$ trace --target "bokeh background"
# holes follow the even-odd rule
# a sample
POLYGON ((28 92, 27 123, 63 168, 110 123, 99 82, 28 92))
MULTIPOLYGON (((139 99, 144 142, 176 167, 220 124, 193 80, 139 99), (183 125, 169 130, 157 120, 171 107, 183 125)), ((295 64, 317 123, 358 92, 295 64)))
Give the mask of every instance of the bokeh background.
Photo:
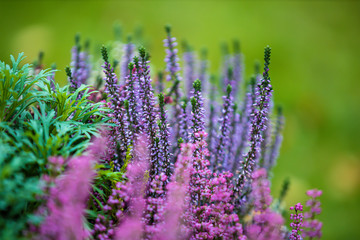
MULTIPOLYGON (((324 223, 324 239, 360 239, 359 229, 360 219, 360 81, 360 3, 356 1, 209 1, 202 0, 155 1, 33 1, 1 0, 0 5, 1 34, 0 39, 0 59, 8 62, 10 54, 26 53, 28 62, 35 60, 40 50, 45 52, 44 64, 48 67, 55 61, 61 70, 70 63, 70 50, 74 43, 74 35, 79 32, 83 38, 91 38, 93 54, 99 57, 99 46, 114 39, 113 27, 114 23, 121 23, 123 30, 123 38, 135 32, 136 37, 142 37, 152 56, 152 62, 160 69, 164 67, 164 51, 161 40, 165 37, 164 24, 172 24, 173 34, 180 40, 186 40, 197 49, 208 47, 212 73, 218 73, 221 53, 220 45, 225 42, 230 43, 234 39, 239 39, 245 56, 246 76, 252 75, 254 60, 262 60, 263 46, 270 45, 273 51, 270 75, 273 81, 275 101, 283 106, 286 119, 283 144, 278 164, 275 168, 272 187, 273 195, 278 196, 284 178, 289 178, 291 182, 290 189, 286 201, 287 206, 306 201, 305 191, 310 188, 319 188, 323 190, 322 202, 323 212, 320 218, 324 223)), ((57 72, 56 81, 65 82, 65 72, 57 72)))

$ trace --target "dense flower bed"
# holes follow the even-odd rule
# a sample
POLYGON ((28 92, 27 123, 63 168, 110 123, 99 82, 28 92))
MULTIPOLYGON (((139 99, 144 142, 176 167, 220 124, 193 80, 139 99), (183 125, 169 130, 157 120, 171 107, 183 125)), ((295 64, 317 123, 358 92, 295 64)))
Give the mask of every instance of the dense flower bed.
POLYGON ((0 61, 0 152, 0 212, 0 239, 30 238, 35 239, 268 239, 313 239, 321 237, 321 223, 315 217, 321 212, 320 203, 317 198, 322 194, 320 190, 310 190, 306 193, 311 199, 305 204, 309 209, 303 216, 303 206, 299 203, 289 209, 295 211, 290 217, 292 222, 288 228, 285 223, 286 215, 282 202, 288 187, 287 181, 279 198, 274 200, 270 192, 270 177, 280 150, 284 120, 280 107, 274 107, 269 69, 271 48, 265 46, 263 74, 257 71, 249 81, 244 80, 242 57, 238 43, 234 43, 234 53, 224 55, 221 74, 217 77, 210 77, 205 53, 199 61, 195 52, 184 46, 182 69, 176 39, 172 36, 170 27, 166 27, 166 37, 164 41, 166 67, 154 81, 151 74, 150 56, 146 49, 129 42, 125 44, 118 42, 101 49, 103 63, 101 68, 91 56, 87 44, 81 45, 79 36, 73 49, 71 66, 65 69, 70 84, 61 88, 55 81, 56 66, 51 70, 44 70, 40 60, 33 65, 20 66, 22 53, 16 61, 12 56, 12 66, 0 61), (118 47, 123 47, 121 58, 116 54, 118 47))

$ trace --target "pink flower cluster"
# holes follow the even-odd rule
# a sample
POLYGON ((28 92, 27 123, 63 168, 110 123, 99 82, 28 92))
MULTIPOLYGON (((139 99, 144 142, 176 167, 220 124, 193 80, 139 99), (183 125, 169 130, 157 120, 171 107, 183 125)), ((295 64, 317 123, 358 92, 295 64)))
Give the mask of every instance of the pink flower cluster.
POLYGON ((322 234, 321 230, 322 226, 322 222, 318 221, 320 220, 315 219, 316 215, 319 215, 321 212, 320 202, 317 198, 321 196, 322 195, 322 191, 321 190, 313 189, 314 190, 309 190, 305 193, 311 198, 306 202, 306 206, 311 208, 306 212, 304 214, 305 219, 303 224, 304 228, 304 237, 308 237, 313 239, 316 238, 321 238, 322 234))
POLYGON ((270 183, 267 178, 267 174, 266 169, 262 168, 253 172, 252 177, 253 180, 252 185, 252 191, 250 195, 253 202, 254 208, 253 218, 252 223, 246 228, 246 232, 249 239, 258 240, 272 240, 283 239, 284 232, 280 229, 284 223, 283 217, 278 213, 274 212, 270 209, 270 205, 272 202, 272 198, 270 194, 270 183))
POLYGON ((291 214, 289 218, 293 221, 292 222, 290 225, 292 229, 290 237, 290 240, 300 240, 302 239, 301 236, 303 221, 303 213, 299 213, 303 211, 303 205, 302 207, 301 203, 297 203, 294 207, 290 207, 290 210, 295 210, 295 214, 291 214))

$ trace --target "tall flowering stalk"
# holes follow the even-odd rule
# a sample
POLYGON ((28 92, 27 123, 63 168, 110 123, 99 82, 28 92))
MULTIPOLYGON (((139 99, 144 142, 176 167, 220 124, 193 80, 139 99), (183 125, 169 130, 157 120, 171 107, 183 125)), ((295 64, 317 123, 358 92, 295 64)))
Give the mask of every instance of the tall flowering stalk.
POLYGON ((188 43, 184 43, 184 54, 183 52, 184 67, 183 72, 184 70, 183 76, 184 74, 184 79, 186 86, 187 96, 190 96, 193 88, 193 84, 196 78, 196 58, 195 54, 187 44, 188 43))
POLYGON ((205 119, 203 103, 203 98, 201 92, 201 84, 200 80, 196 80, 193 84, 194 89, 193 92, 193 97, 191 98, 192 110, 192 129, 191 142, 193 143, 200 140, 195 137, 195 133, 201 132, 205 130, 205 123, 204 119, 205 119))
POLYGON ((134 63, 130 62, 128 66, 129 71, 129 75, 125 78, 126 87, 125 88, 125 97, 128 102, 129 106, 129 115, 128 119, 130 123, 130 124, 129 128, 132 142, 134 142, 140 132, 141 126, 140 122, 141 112, 141 107, 140 109, 141 104, 139 104, 140 99, 139 96, 139 78, 137 75, 136 69, 135 68, 134 63))
POLYGON ((111 133, 108 139, 109 150, 112 155, 108 156, 109 160, 113 159, 115 171, 119 171, 121 167, 122 162, 125 158, 127 150, 130 140, 128 134, 129 122, 127 118, 126 112, 123 106, 125 101, 121 95, 120 88, 118 84, 118 80, 113 68, 111 66, 109 62, 107 50, 105 47, 101 47, 102 55, 104 61, 103 70, 105 74, 105 93, 107 93, 111 103, 111 107, 113 111, 112 115, 113 117, 113 121, 116 125, 111 131, 111 133), (116 151, 113 150, 116 149, 116 151))
POLYGON ((180 87, 181 77, 179 73, 181 69, 179 63, 178 50, 176 47, 177 45, 176 38, 172 37, 171 32, 171 27, 166 25, 165 29, 167 34, 167 39, 164 39, 164 43, 166 54, 165 58, 166 68, 167 75, 166 76, 167 81, 172 81, 172 86, 170 90, 167 94, 169 97, 173 95, 174 106, 173 111, 173 115, 174 117, 172 123, 170 123, 174 125, 173 130, 174 128, 172 135, 176 141, 179 138, 180 130, 179 122, 181 121, 180 117, 181 113, 181 109, 180 102, 181 96, 180 87))
MULTIPOLYGON (((208 143, 210 152, 213 152, 215 147, 216 129, 218 125, 217 119, 218 109, 218 105, 215 98, 215 94, 216 90, 214 85, 211 85, 210 96, 208 112, 210 112, 206 115, 207 117, 207 126, 209 134, 208 143)), ((214 79, 213 75, 211 79, 214 79)))
POLYGON ((232 83, 233 91, 233 95, 235 99, 237 99, 238 91, 239 93, 239 88, 241 85, 243 81, 243 73, 242 56, 240 50, 240 45, 239 41, 234 41, 234 55, 232 60, 233 64, 233 85, 232 83))
POLYGON ((140 79, 140 85, 141 87, 139 95, 140 100, 142 103, 142 120, 145 134, 147 135, 147 139, 149 146, 150 159, 151 163, 150 168, 150 177, 152 178, 159 174, 162 168, 160 156, 159 139, 157 132, 158 132, 157 117, 155 106, 155 100, 153 90, 151 83, 150 68, 149 64, 150 62, 148 59, 149 57, 144 48, 139 48, 140 59, 135 58, 134 60, 136 68, 137 73, 140 79))
POLYGON ((166 70, 168 74, 166 77, 167 81, 172 81, 173 83, 173 87, 172 89, 175 95, 175 103, 178 103, 180 99, 180 91, 179 86, 181 79, 179 72, 181 69, 179 63, 178 53, 176 38, 172 37, 171 34, 171 27, 166 25, 165 29, 167 34, 167 38, 164 41, 164 45, 166 48, 166 55, 165 60, 166 66, 166 70))
POLYGON ((163 215, 165 199, 165 192, 166 188, 165 188, 167 180, 167 176, 162 172, 149 180, 148 192, 145 200, 146 204, 144 216, 145 228, 145 233, 147 238, 151 238, 159 232, 159 225, 163 220, 163 215))
POLYGON ((75 40, 75 45, 72 49, 71 54, 71 68, 73 80, 74 89, 75 89, 79 88, 81 84, 85 84, 87 80, 90 76, 91 67, 89 61, 89 55, 87 50, 88 46, 88 41, 86 44, 85 51, 81 51, 80 40, 80 39, 79 35, 76 35, 75 40))
MULTIPOLYGON (((264 131, 262 131, 262 141, 260 145, 260 153, 258 159, 258 163, 259 167, 264 167, 265 165, 265 160, 266 158, 272 143, 272 132, 273 124, 270 118, 268 117, 269 118, 265 119, 264 126, 264 131)), ((273 105, 271 99, 269 108, 268 115, 269 117, 272 112, 273 105)))
POLYGON ((275 127, 274 136, 271 145, 269 149, 264 157, 264 167, 268 170, 269 170, 275 165, 277 157, 278 157, 280 148, 282 141, 283 137, 282 135, 282 131, 284 124, 284 117, 282 113, 281 107, 278 107, 277 114, 277 119, 275 127))
POLYGON ((300 204, 302 203, 298 203, 294 206, 290 207, 290 210, 294 210, 295 212, 290 215, 290 219, 293 221, 289 224, 292 229, 289 240, 301 240, 302 238, 301 233, 302 235, 303 228, 302 230, 303 220, 303 213, 301 213, 303 210, 303 206, 300 204))
POLYGON ((239 137, 237 136, 240 118, 240 116, 237 112, 238 107, 236 103, 233 106, 232 114, 230 122, 231 122, 229 134, 229 143, 227 146, 226 153, 224 161, 226 163, 224 168, 227 170, 231 170, 231 168, 234 164, 235 158, 235 154, 239 137))
MULTIPOLYGON (((222 85, 223 84, 222 86, 226 87, 230 82, 229 73, 229 69, 233 70, 232 69, 233 65, 232 64, 231 58, 232 58, 229 51, 229 47, 227 43, 223 43, 221 46, 222 58, 221 73, 220 77, 222 85)), ((226 91, 226 89, 223 90, 226 91)))
POLYGON ((220 124, 221 123, 218 136, 215 150, 214 154, 213 167, 218 170, 222 169, 225 166, 223 166, 226 150, 229 143, 229 136, 231 120, 231 115, 233 110, 232 105, 233 107, 233 99, 231 95, 232 88, 230 84, 227 87, 227 95, 223 97, 224 101, 222 113, 222 117, 219 120, 220 124))
POLYGON ((50 87, 52 91, 55 91, 55 76, 56 68, 56 64, 54 64, 51 66, 52 72, 53 73, 49 76, 47 78, 50 83, 50 87))
POLYGON ((255 103, 252 110, 252 127, 250 137, 250 148, 241 165, 240 174, 237 180, 235 191, 241 191, 244 187, 245 183, 251 180, 251 174, 254 169, 260 154, 260 145, 263 140, 262 133, 266 128, 265 122, 268 117, 268 112, 269 104, 272 93, 272 87, 270 83, 269 70, 271 48, 266 46, 264 53, 264 61, 265 59, 264 67, 263 78, 260 83, 257 84, 256 96, 257 96, 255 103))
POLYGON ((183 98, 181 102, 181 114, 179 118, 180 119, 179 124, 179 136, 184 142, 188 142, 189 138, 189 129, 187 108, 187 99, 185 98, 183 98))
POLYGON ((311 198, 306 202, 306 206, 310 208, 309 211, 305 212, 304 215, 304 223, 303 221, 304 230, 303 237, 307 237, 311 240, 316 238, 320 239, 322 235, 321 229, 322 227, 322 222, 314 218, 318 215, 321 213, 320 201, 318 199, 322 194, 322 190, 313 189, 309 190, 305 193, 311 198))
MULTIPOLYGON (((198 79, 201 81, 202 85, 202 92, 204 96, 207 96, 207 94, 209 90, 209 75, 208 73, 209 63, 207 59, 207 51, 206 49, 202 49, 201 54, 201 59, 199 64, 199 68, 198 79)), ((205 106, 208 106, 208 102, 205 102, 205 106)), ((207 100, 209 99, 205 99, 205 101, 207 100)))
POLYGON ((235 173, 239 168, 240 161, 239 160, 243 157, 245 149, 248 145, 248 141, 251 127, 251 116, 254 100, 255 102, 255 78, 252 78, 249 88, 249 90, 245 95, 242 107, 241 115, 240 120, 240 125, 238 135, 239 139, 238 140, 238 144, 236 143, 235 142, 236 150, 231 172, 235 173))
POLYGON ((131 62, 134 56, 135 50, 135 46, 132 42, 131 44, 131 39, 128 39, 128 43, 124 44, 123 49, 123 54, 121 60, 121 77, 122 81, 126 82, 126 79, 131 72, 130 68, 129 70, 129 65, 131 62))
POLYGON ((160 138, 159 143, 161 150, 161 154, 163 167, 163 171, 166 175, 169 179, 171 175, 171 155, 172 155, 170 151, 170 138, 169 127, 167 121, 167 116, 165 108, 164 96, 161 92, 159 95, 160 121, 159 126, 159 134, 160 138))

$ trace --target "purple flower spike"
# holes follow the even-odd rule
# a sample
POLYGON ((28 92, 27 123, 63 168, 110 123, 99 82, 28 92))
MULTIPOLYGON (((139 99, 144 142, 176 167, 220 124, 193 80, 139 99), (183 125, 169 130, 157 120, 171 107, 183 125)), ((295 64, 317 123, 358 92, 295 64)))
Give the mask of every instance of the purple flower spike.
POLYGON ((142 104, 142 117, 141 121, 143 124, 144 131, 148 138, 151 166, 150 167, 150 175, 151 179, 160 173, 162 168, 161 162, 159 142, 159 138, 157 134, 158 129, 157 120, 157 112, 155 108, 155 100, 152 85, 151 86, 150 68, 147 54, 144 48, 139 48, 140 55, 140 59, 134 58, 136 70, 140 80, 139 82, 141 87, 139 95, 140 100, 142 104))
POLYGON ((266 169, 262 168, 258 170, 253 172, 252 177, 253 180, 252 185, 252 191, 251 195, 253 199, 254 203, 254 210, 257 211, 265 211, 270 205, 272 201, 272 198, 270 192, 270 182, 267 178, 267 174, 266 169))
POLYGON ((181 115, 179 119, 180 119, 179 126, 179 137, 183 139, 184 142, 188 142, 189 138, 188 118, 187 107, 187 100, 185 97, 182 101, 181 108, 181 115))
POLYGON ((50 76, 47 77, 48 81, 50 82, 50 86, 52 91, 55 91, 55 78, 56 66, 54 63, 51 67, 52 71, 50 76))
POLYGON ((255 79, 253 79, 251 84, 250 85, 250 90, 246 94, 243 102, 240 120, 241 127, 240 125, 238 135, 239 137, 238 143, 235 143, 235 146, 237 146, 235 156, 232 167, 232 171, 235 175, 236 172, 239 168, 239 160, 243 157, 245 149, 248 145, 248 141, 250 133, 251 125, 251 116, 253 105, 253 103, 255 99, 255 79))
POLYGON ((190 141, 193 143, 200 140, 195 137, 196 133, 200 132, 205 130, 205 119, 203 103, 203 98, 201 92, 201 84, 200 80, 196 80, 193 84, 194 89, 193 91, 193 95, 194 95, 191 100, 192 108, 192 133, 190 141))
MULTIPOLYGON (((72 75, 74 82, 73 81, 74 86, 72 86, 76 89, 79 88, 81 84, 85 84, 90 76, 91 68, 91 66, 89 62, 89 55, 87 51, 81 51, 81 47, 79 43, 80 39, 78 34, 75 39, 76 45, 72 48, 71 55, 71 67, 72 75)), ((86 48, 88 48, 87 45, 86 48)))
POLYGON ((176 49, 177 43, 175 38, 171 36, 171 30, 170 26, 166 26, 167 37, 164 41, 164 45, 166 48, 166 55, 165 59, 166 65, 166 71, 168 74, 166 77, 167 81, 172 81, 173 83, 173 87, 174 87, 173 91, 175 95, 175 103, 178 103, 181 96, 180 97, 179 83, 181 80, 181 78, 179 74, 180 69, 178 54, 178 49, 176 49))
MULTIPOLYGON (((66 173, 54 179, 49 189, 49 194, 46 205, 40 212, 47 212, 47 215, 42 223, 39 227, 39 235, 37 239, 84 239, 88 238, 90 234, 88 230, 83 227, 83 218, 85 217, 86 203, 89 196, 89 192, 93 178, 95 177, 95 173, 93 166, 96 162, 98 158, 93 153, 94 149, 90 147, 87 155, 79 156, 68 161, 66 173)), ((63 158, 53 158, 49 160, 51 164, 58 168, 65 162, 63 158)), ((98 138, 95 142, 101 146, 105 146, 98 138)), ((103 151, 102 147, 96 147, 99 152, 103 151)), ((52 178, 47 175, 48 180, 52 178)))
POLYGON ((294 207, 290 207, 290 210, 295 210, 295 214, 291 214, 289 218, 293 221, 290 224, 290 225, 292 229, 291 234, 289 239, 292 240, 300 240, 302 239, 301 234, 302 230, 303 218, 303 213, 299 213, 303 211, 303 206, 299 203, 297 203, 294 207))
POLYGON ((137 74, 137 72, 133 63, 129 63, 129 64, 128 68, 130 73, 129 74, 125 79, 126 84, 125 85, 125 97, 128 102, 129 105, 128 110, 129 114, 130 130, 131 134, 130 132, 132 142, 135 142, 136 139, 141 130, 140 118, 141 116, 141 106, 139 96, 139 78, 137 74))
POLYGON ((233 81, 234 81, 232 86, 233 88, 233 95, 235 99, 237 99, 237 95, 240 87, 243 81, 243 73, 242 56, 240 50, 240 44, 238 41, 234 41, 234 52, 235 52, 232 60, 233 62, 233 81))
POLYGON ((196 60, 195 53, 189 49, 191 48, 187 46, 185 46, 185 52, 183 53, 184 67, 183 72, 184 70, 183 76, 184 74, 184 80, 186 85, 187 95, 188 96, 190 96, 193 88, 193 84, 196 78, 196 60))
POLYGON ((124 45, 123 50, 123 54, 121 60, 121 77, 122 81, 126 82, 126 79, 131 72, 130 68, 129 70, 129 65, 132 60, 134 56, 135 49, 135 45, 133 44, 129 41, 129 43, 125 44, 124 45))
POLYGON ((227 146, 226 153, 224 161, 226 163, 224 167, 227 170, 231 170, 233 165, 234 165, 235 159, 235 155, 238 145, 240 139, 239 136, 241 135, 237 135, 239 131, 238 129, 240 124, 240 116, 237 112, 237 104, 234 104, 233 106, 231 119, 230 122, 231 122, 229 134, 229 143, 227 146))
POLYGON ((181 96, 180 87, 181 78, 179 74, 180 69, 178 53, 178 49, 176 49, 177 43, 175 38, 171 36, 171 27, 166 25, 165 29, 167 33, 167 37, 164 41, 164 43, 166 54, 165 60, 166 66, 166 80, 172 82, 172 86, 170 90, 167 94, 170 98, 173 94, 174 107, 173 112, 173 118, 171 123, 174 127, 172 128, 174 129, 172 135, 176 141, 179 137, 180 127, 179 125, 181 112, 180 100, 181 96))
POLYGON ((309 237, 309 239, 321 238, 322 234, 321 230, 322 228, 322 222, 314 218, 318 215, 321 213, 320 201, 316 199, 322 195, 322 191, 321 190, 313 189, 314 190, 309 190, 305 193, 312 198, 306 202, 306 207, 310 207, 309 211, 304 213, 305 220, 303 225, 304 227, 304 237, 309 237))
POLYGON ((217 140, 214 156, 213 164, 213 168, 217 170, 220 170, 224 168, 223 164, 226 152, 225 150, 228 148, 229 140, 229 136, 231 121, 231 117, 233 109, 233 99, 231 95, 232 88, 231 85, 228 85, 227 90, 227 95, 223 97, 224 101, 222 113, 222 117, 219 120, 220 124, 219 134, 217 140))
POLYGON ((281 228, 284 222, 284 220, 280 214, 274 212, 269 208, 272 201, 272 198, 270 192, 270 182, 267 178, 267 174, 266 169, 262 168, 257 170, 252 173, 252 177, 253 181, 251 185, 252 191, 249 198, 253 201, 254 209, 253 223, 247 227, 247 235, 249 239, 264 240, 274 240, 283 239, 282 234, 281 228))
MULTIPOLYGON (((127 167, 127 171, 126 175, 128 180, 127 185, 126 183, 127 189, 126 190, 128 194, 124 200, 129 202, 127 210, 128 210, 128 214, 126 218, 122 219, 123 221, 120 226, 115 229, 115 239, 141 239, 141 235, 143 234, 143 225, 142 216, 145 209, 144 190, 146 183, 144 180, 144 177, 148 168, 148 163, 146 159, 148 159, 148 150, 145 144, 144 145, 145 140, 143 136, 140 136, 138 143, 135 147, 135 152, 138 153, 133 162, 127 167)), ((120 219, 121 215, 120 215, 115 216, 120 219)))
POLYGON ((241 191, 244 187, 246 182, 251 181, 251 174, 255 168, 260 154, 260 147, 263 140, 262 136, 262 132, 266 129, 265 123, 268 118, 268 112, 270 99, 272 95, 272 87, 270 83, 270 78, 268 73, 269 69, 271 49, 270 47, 266 47, 264 53, 264 61, 265 59, 263 78, 260 83, 257 84, 257 89, 255 93, 257 97, 253 106, 252 113, 252 122, 251 126, 252 126, 250 137, 250 148, 241 165, 240 174, 237 180, 236 187, 235 191, 241 191))
POLYGON ((145 230, 146 237, 151 239, 151 236, 158 234, 160 230, 158 224, 163 221, 163 215, 165 199, 165 195, 164 197, 166 187, 165 187, 167 180, 167 176, 163 173, 159 173, 161 174, 155 176, 151 181, 150 179, 149 188, 149 194, 146 199, 146 206, 144 215, 145 225, 146 223, 145 230))
POLYGON ((123 106, 124 104, 124 100, 121 96, 120 87, 118 86, 118 82, 117 77, 112 68, 109 62, 108 58, 107 49, 103 46, 102 51, 103 58, 105 62, 103 66, 105 75, 105 93, 107 93, 110 100, 110 106, 113 110, 112 117, 113 115, 113 120, 116 125, 116 127, 111 130, 111 134, 108 140, 108 145, 112 147, 109 149, 109 153, 108 160, 111 161, 111 158, 116 158, 112 161, 114 161, 114 170, 119 172, 122 165, 122 161, 124 160, 126 155, 127 149, 130 143, 129 132, 128 130, 129 126, 129 122, 127 116, 126 111, 123 106), (118 143, 119 145, 119 149, 116 149, 118 143))
POLYGON ((195 145, 190 143, 182 143, 181 146, 181 152, 176 162, 174 174, 172 176, 171 181, 167 186, 167 196, 168 200, 165 207, 164 218, 164 225, 160 227, 160 232, 156 238, 153 239, 165 240, 188 239, 189 229, 182 222, 181 218, 187 207, 186 200, 187 192, 190 179, 190 174, 192 166, 193 156, 195 145))
POLYGON ((169 179, 171 175, 171 158, 172 154, 170 152, 170 138, 169 127, 167 121, 167 114, 165 109, 164 96, 161 92, 159 95, 160 116, 159 131, 160 139, 159 143, 161 150, 161 154, 163 166, 163 171, 166 175, 169 179))
POLYGON ((277 121, 275 127, 274 138, 271 145, 269 150, 265 156, 264 157, 264 167, 269 170, 274 166, 278 157, 280 148, 282 141, 283 137, 282 135, 282 131, 284 124, 284 116, 283 116, 281 108, 279 106, 277 116, 277 121))
MULTIPOLYGON (((199 65, 199 70, 198 77, 202 84, 202 90, 203 96, 207 96, 207 94, 209 90, 209 75, 208 73, 209 63, 207 59, 207 50, 205 49, 204 48, 201 52, 201 59, 199 65)), ((208 106, 208 102, 205 102, 205 107, 206 106, 208 106)), ((206 97, 205 101, 208 99, 206 97)))

